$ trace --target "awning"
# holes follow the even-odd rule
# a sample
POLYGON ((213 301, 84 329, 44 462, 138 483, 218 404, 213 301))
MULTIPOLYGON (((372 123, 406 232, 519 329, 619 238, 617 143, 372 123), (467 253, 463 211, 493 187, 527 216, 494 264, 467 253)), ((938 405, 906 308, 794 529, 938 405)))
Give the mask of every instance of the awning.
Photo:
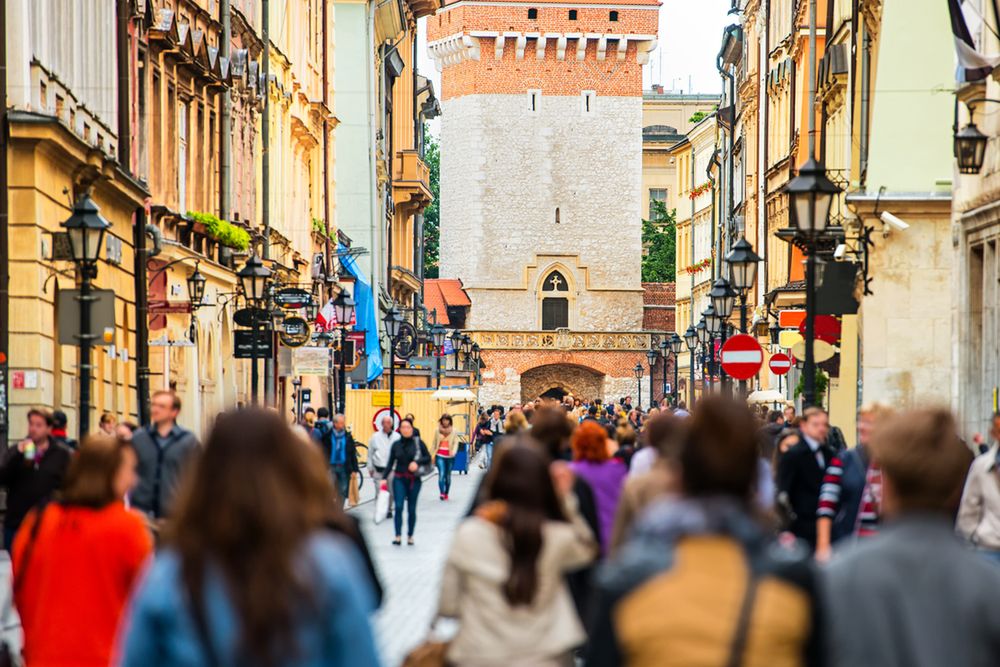
POLYGON ((758 390, 751 393, 747 399, 747 402, 753 404, 762 404, 777 403, 784 404, 788 402, 788 399, 781 393, 772 389, 767 390, 758 390))
POLYGON ((447 388, 437 390, 432 394, 432 398, 436 400, 442 400, 454 403, 463 403, 476 402, 478 399, 477 395, 469 389, 454 389, 447 388))

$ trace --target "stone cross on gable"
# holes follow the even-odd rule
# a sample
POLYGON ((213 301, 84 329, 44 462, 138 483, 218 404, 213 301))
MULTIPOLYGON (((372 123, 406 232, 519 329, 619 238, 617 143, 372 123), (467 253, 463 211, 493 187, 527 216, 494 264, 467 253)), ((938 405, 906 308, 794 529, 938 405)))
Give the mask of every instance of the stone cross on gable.
POLYGON ((558 274, 553 274, 550 279, 550 284, 553 290, 558 291, 560 285, 563 281, 558 274))

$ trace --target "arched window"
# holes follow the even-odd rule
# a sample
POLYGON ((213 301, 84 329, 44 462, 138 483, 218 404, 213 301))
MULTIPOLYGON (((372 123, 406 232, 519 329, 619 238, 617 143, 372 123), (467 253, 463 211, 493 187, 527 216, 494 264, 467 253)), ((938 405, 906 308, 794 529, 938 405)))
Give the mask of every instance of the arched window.
POLYGON ((569 285, 565 277, 558 271, 552 271, 546 277, 542 284, 542 330, 549 331, 569 327, 569 301, 568 297, 569 285))

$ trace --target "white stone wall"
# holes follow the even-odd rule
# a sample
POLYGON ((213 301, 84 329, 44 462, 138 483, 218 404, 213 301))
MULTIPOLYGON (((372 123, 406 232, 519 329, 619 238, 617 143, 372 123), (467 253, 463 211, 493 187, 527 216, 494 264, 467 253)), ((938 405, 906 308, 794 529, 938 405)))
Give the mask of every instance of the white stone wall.
POLYGON ((531 112, 528 95, 472 95, 446 100, 443 105, 441 141, 441 276, 461 278, 473 301, 468 326, 477 329, 531 330, 541 327, 536 280, 525 281, 526 267, 535 264, 539 255, 573 255, 564 259, 576 284, 570 319, 573 330, 630 330, 641 329, 641 98, 597 97, 591 113, 584 113, 580 96, 541 96, 537 112, 531 112))

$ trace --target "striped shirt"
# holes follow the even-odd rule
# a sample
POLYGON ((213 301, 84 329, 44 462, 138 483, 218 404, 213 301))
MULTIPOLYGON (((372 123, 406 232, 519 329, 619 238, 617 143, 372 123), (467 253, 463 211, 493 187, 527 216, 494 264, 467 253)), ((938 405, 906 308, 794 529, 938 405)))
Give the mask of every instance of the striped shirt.
MULTIPOLYGON (((879 529, 882 494, 882 477, 880 468, 876 465, 872 464, 867 467, 865 487, 862 493, 854 534, 861 537, 875 535, 879 529)), ((835 519, 840 511, 842 489, 843 465, 841 456, 834 456, 826 470, 821 488, 817 516, 835 519)))

